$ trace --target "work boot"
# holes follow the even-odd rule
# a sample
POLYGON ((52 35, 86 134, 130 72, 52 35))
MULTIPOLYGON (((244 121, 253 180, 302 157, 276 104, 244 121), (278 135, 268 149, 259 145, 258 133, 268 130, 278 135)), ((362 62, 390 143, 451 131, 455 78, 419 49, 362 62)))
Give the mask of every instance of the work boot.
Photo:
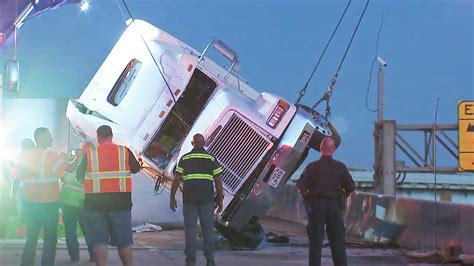
POLYGON ((95 262, 96 260, 95 255, 93 251, 89 250, 89 261, 91 262, 95 262))
POLYGON ((185 265, 188 266, 195 266, 196 264, 196 259, 190 259, 186 258, 185 263, 186 261, 185 265))
POLYGON ((215 266, 215 264, 214 260, 207 260, 207 262, 206 266, 215 266))

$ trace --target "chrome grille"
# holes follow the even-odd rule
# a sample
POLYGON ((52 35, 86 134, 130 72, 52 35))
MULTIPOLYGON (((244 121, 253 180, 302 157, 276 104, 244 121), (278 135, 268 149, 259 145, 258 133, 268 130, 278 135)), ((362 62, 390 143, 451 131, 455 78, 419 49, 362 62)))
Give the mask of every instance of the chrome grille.
POLYGON ((209 146, 208 151, 215 156, 223 167, 224 171, 222 175, 222 179, 224 187, 230 194, 235 194, 243 184, 247 178, 255 168, 267 149, 272 143, 256 131, 238 116, 234 114, 222 129, 214 140, 209 146))

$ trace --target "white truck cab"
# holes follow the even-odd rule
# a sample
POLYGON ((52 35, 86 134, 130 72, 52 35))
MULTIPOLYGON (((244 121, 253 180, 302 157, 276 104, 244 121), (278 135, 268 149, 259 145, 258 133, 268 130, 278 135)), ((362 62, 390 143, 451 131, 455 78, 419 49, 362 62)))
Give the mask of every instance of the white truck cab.
POLYGON ((200 133, 206 137, 206 149, 216 157, 224 169, 222 176, 225 196, 223 212, 217 216, 216 227, 230 240, 244 230, 249 223, 265 213, 282 187, 307 156, 310 147, 318 150, 321 139, 326 136, 333 137, 339 145, 340 139, 336 131, 324 117, 310 108, 300 105, 295 105, 274 94, 257 92, 233 70, 238 63, 238 55, 220 40, 212 40, 202 54, 171 35, 141 20, 134 20, 129 25, 86 88, 79 99, 70 101, 66 114, 77 133, 89 139, 94 139, 98 127, 105 124, 111 126, 114 133, 114 142, 128 147, 145 165, 143 172, 161 182, 172 181, 174 170, 181 156, 192 149, 191 142, 193 134, 200 133), (229 60, 230 66, 226 69, 218 65, 206 56, 206 52, 212 48, 229 60))

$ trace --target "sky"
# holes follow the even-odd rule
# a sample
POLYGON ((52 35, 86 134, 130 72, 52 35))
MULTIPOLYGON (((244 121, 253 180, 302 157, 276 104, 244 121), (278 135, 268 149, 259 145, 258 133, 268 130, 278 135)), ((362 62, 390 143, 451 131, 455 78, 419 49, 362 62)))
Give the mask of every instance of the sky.
MULTIPOLYGON (((367 110, 365 102, 371 63, 375 55, 377 33, 383 17, 383 26, 380 37, 378 54, 389 64, 385 69, 384 98, 384 119, 397 120, 397 124, 430 124, 434 122, 436 99, 440 99, 438 124, 457 124, 457 103, 461 100, 474 100, 473 72, 474 2, 470 0, 379 0, 371 1, 342 68, 331 99, 332 119, 342 138, 342 143, 335 156, 353 167, 371 167, 373 163, 373 131, 376 114, 367 110)), ((239 53, 241 63, 239 72, 256 90, 274 93, 293 102, 306 82, 331 33, 347 3, 345 0, 320 0, 302 1, 298 0, 252 1, 245 0, 197 1, 128 0, 127 3, 134 18, 144 20, 170 33, 198 50, 203 50, 209 40, 215 37, 222 39, 239 53)), ((125 28, 124 20, 114 0, 90 0, 90 9, 82 14, 76 5, 64 6, 27 21, 19 30, 17 54, 21 70, 20 98, 78 98, 125 28)), ((302 103, 311 106, 324 93, 339 64, 366 1, 353 0, 344 20, 310 84, 302 103)), ((376 107, 376 68, 374 68, 373 82, 370 88, 369 104, 372 109, 376 107)), ((455 166, 452 160, 441 154, 441 164, 455 166)), ((5 60, 12 55, 3 50, 0 60, 5 60)), ((319 155, 314 151, 308 161, 319 155)), ((416 147, 421 142, 412 137, 416 147)), ((322 104, 318 110, 325 111, 322 104)))

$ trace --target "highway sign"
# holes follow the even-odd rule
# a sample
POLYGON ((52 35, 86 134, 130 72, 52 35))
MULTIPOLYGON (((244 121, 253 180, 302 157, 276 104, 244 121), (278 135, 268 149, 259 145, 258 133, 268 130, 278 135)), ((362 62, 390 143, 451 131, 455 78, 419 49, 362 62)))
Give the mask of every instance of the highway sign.
POLYGON ((474 171, 474 101, 460 101, 458 105, 458 121, 459 143, 459 169, 465 171, 474 171))

